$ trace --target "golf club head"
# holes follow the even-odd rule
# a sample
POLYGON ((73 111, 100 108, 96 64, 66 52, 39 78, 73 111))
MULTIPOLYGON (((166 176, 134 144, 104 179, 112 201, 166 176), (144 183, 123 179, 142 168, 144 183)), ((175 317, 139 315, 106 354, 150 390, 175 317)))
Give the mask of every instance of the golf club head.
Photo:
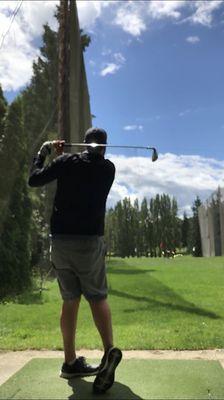
POLYGON ((156 149, 154 148, 153 147, 152 156, 152 162, 155 162, 158 158, 158 154, 156 149))

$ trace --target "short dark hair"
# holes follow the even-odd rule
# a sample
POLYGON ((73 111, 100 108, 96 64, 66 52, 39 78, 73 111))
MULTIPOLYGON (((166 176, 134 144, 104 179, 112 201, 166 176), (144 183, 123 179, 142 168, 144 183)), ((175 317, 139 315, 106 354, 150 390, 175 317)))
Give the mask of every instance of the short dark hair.
POLYGON ((91 143, 106 144, 107 142, 107 134, 105 130, 101 128, 93 127, 91 127, 86 131, 84 139, 84 143, 91 143))

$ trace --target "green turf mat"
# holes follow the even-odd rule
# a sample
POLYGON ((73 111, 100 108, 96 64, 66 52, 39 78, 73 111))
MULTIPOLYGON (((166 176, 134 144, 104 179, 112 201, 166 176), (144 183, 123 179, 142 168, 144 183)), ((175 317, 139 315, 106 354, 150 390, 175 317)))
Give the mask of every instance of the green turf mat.
POLYGON ((58 371, 61 365, 61 360, 57 359, 34 359, 28 363, 18 372, 0 387, 0 399, 79 399, 106 399, 110 400, 114 399, 118 400, 141 399, 187 399, 207 399, 211 400, 220 399, 224 399, 224 372, 218 361, 211 361, 193 360, 189 361, 159 360, 140 360, 134 359, 122 361, 116 372, 116 381, 111 389, 104 396, 94 396, 92 393, 92 384, 94 377, 82 379, 74 379, 68 382, 58 377, 58 371))

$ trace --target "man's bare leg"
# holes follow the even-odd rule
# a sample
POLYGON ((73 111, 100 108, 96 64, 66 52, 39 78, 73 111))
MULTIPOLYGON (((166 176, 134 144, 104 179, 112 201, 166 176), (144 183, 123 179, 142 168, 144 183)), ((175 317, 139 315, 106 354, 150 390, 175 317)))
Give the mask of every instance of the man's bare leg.
POLYGON ((63 339, 64 349, 65 362, 67 363, 71 362, 76 359, 75 344, 75 336, 77 320, 78 311, 80 302, 80 298, 77 298, 79 299, 63 301, 60 322, 61 330, 63 339))
POLYGON ((102 339, 104 347, 105 352, 100 364, 98 373, 94 381, 93 386, 93 391, 97 394, 101 394, 105 392, 113 385, 115 376, 115 371, 122 358, 122 353, 120 349, 113 346, 113 340, 112 327, 110 307, 105 299, 98 302, 90 302, 90 304, 94 320, 102 339))
POLYGON ((104 300, 96 301, 89 301, 94 321, 99 332, 103 343, 104 349, 105 351, 109 349, 109 348, 113 346, 113 339, 112 324, 110 308, 108 303, 106 299, 102 299, 104 300))

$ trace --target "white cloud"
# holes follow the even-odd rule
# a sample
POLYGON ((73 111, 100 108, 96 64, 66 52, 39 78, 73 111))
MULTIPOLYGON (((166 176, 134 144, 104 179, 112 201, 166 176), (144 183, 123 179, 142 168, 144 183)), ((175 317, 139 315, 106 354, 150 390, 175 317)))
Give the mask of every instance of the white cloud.
POLYGON ((208 27, 212 25, 214 17, 214 11, 220 8, 223 3, 223 0, 201 0, 197 1, 179 0, 157 0, 143 1, 140 0, 136 1, 131 1, 121 2, 117 1, 116 16, 113 23, 121 27, 124 31, 137 38, 156 20, 162 20, 170 19, 175 21, 180 21, 182 17, 182 22, 186 21, 204 25, 208 27))
POLYGON ((112 50, 108 48, 104 48, 102 51, 101 55, 103 56, 107 56, 111 55, 112 51, 112 50))
POLYGON ((91 67, 95 67, 96 66, 96 62, 93 60, 89 60, 89 64, 91 67))
POLYGON ((111 54, 112 62, 108 62, 104 64, 100 72, 100 75, 104 77, 105 76, 109 74, 114 74, 124 65, 125 61, 126 61, 124 55, 123 57, 122 53, 118 52, 118 53, 111 54))
MULTIPOLYGON (((22 5, 12 24, 10 29, 5 38, 0 54, 0 81, 4 91, 16 91, 28 83, 32 75, 32 65, 39 53, 39 48, 34 44, 36 40, 40 39, 43 31, 43 25, 48 23, 53 30, 57 29, 58 23, 54 16, 56 9, 56 5, 59 5, 59 0, 54 0, 48 1, 41 0, 37 1, 23 1, 22 5)), ((77 1, 80 24, 81 27, 86 28, 90 27, 94 24, 96 20, 101 14, 102 10, 109 5, 107 1, 91 1, 93 2, 77 1)), ((13 12, 18 4, 18 1, 0 1, 0 39, 9 27, 13 12)))
POLYGON ((55 0, 48 1, 40 0, 38 1, 24 1, 22 5, 22 13, 20 13, 20 21, 22 24, 22 28, 25 32, 29 32, 33 37, 40 36, 43 31, 43 25, 47 23, 52 29, 56 30, 58 25, 56 18, 54 16, 56 9, 56 5, 58 5, 60 1, 53 1, 55 0))
POLYGON ((101 70, 100 75, 104 77, 105 76, 109 74, 114 74, 119 70, 121 66, 114 63, 109 63, 101 70))
POLYGON ((177 0, 176 1, 170 0, 163 0, 165 1, 157 0, 153 0, 155 1, 150 1, 148 4, 148 12, 151 18, 155 19, 159 19, 168 18, 178 19, 181 17, 181 13, 179 10, 186 5, 186 1, 182 0, 183 1, 177 0))
POLYGON ((156 20, 169 19, 179 22, 182 17, 184 21, 192 22, 196 24, 201 24, 207 26, 211 26, 214 18, 214 11, 221 7, 223 0, 201 0, 197 1, 179 0, 157 0, 143 1, 139 0, 138 2, 134 1, 121 2, 115 2, 117 4, 116 16, 114 20, 114 23, 122 28, 126 32, 138 38, 145 30, 147 30, 151 23, 156 20), (186 18, 186 12, 191 15, 186 18))
POLYGON ((185 109, 187 110, 182 111, 178 114, 180 118, 181 117, 182 117, 190 113, 192 111, 189 109, 185 109))
POLYGON ((199 0, 201 1, 197 1, 193 4, 196 6, 196 10, 193 15, 189 18, 189 20, 196 24, 199 24, 204 25, 210 27, 212 24, 214 11, 221 7, 224 1, 220 0, 214 0, 210 1, 204 0, 199 0))
POLYGON ((125 63, 126 59, 125 58, 122 54, 123 53, 117 52, 119 53, 114 53, 113 58, 114 56, 115 61, 120 64, 121 64, 125 63))
POLYGON ((134 131, 138 130, 142 131, 143 130, 143 126, 141 125, 127 125, 123 127, 124 130, 129 131, 136 130, 134 131))
POLYGON ((21 7, 8 31, 12 17, 12 13, 15 9, 17 2, 7 2, 5 1, 0 3, 0 38, 7 32, 1 49, 0 50, 0 81, 4 90, 9 91, 11 90, 16 91, 28 83, 32 74, 32 64, 39 54, 39 50, 34 44, 34 39, 41 35, 44 23, 48 22, 52 29, 55 29, 57 25, 56 19, 54 17, 55 7, 58 1, 53 1, 49 2, 43 1, 34 2, 30 1, 23 2, 21 7))
POLYGON ((131 2, 127 2, 123 5, 118 8, 116 16, 114 20, 114 24, 121 26, 124 31, 136 37, 140 36, 142 32, 146 30, 146 25, 144 21, 144 14, 142 14, 142 2, 137 3, 130 1, 131 2))
POLYGON ((101 15, 104 9, 108 7, 108 6, 112 6, 115 5, 114 2, 106 1, 96 1, 92 0, 90 1, 86 1, 80 0, 82 1, 77 1, 77 6, 79 19, 80 27, 85 30, 89 31, 93 28, 96 21, 101 15))
POLYGON ((196 44, 196 43, 200 42, 200 38, 197 36, 188 36, 186 39, 187 42, 192 44, 196 44))
MULTIPOLYGON (((124 31, 128 33, 130 37, 139 39, 142 33, 150 27, 151 22, 161 19, 173 19, 176 23, 182 16, 184 21, 211 27, 214 19, 215 11, 219 9, 223 3, 223 0, 201 1, 175 1, 171 0, 143 1, 83 1, 77 1, 77 3, 80 27, 90 32, 93 31, 96 23, 100 18, 106 23, 114 24, 118 26, 124 31), (188 17, 182 14, 187 11, 188 17)), ((34 1, 28 0, 22 2, 22 5, 8 33, 5 38, 4 43, 0 51, 0 81, 4 90, 17 90, 28 83, 31 77, 32 71, 32 64, 39 52, 37 48, 37 44, 40 40, 43 29, 43 24, 48 23, 53 29, 57 29, 57 22, 54 16, 59 0, 54 0, 48 1, 44 0, 34 1)), ((0 1, 0 41, 2 36, 8 29, 12 16, 12 14, 19 2, 11 0, 9 1, 0 1)), ((113 55, 110 51, 110 59, 100 72, 102 76, 117 72, 125 62, 124 57, 118 52, 113 55)), ((198 42, 195 35, 186 39, 190 43, 194 44, 198 42)))
POLYGON ((23 50, 23 51, 15 46, 11 46, 7 53, 2 51, 0 62, 0 79, 3 89, 7 91, 15 91, 26 85, 31 77, 32 73, 32 61, 36 58, 38 54, 38 50, 31 47, 23 50))
POLYGON ((159 158, 156 162, 152 163, 150 157, 134 157, 116 156, 112 155, 108 156, 115 164, 116 168, 116 178, 108 202, 109 207, 126 196, 130 196, 132 200, 137 197, 141 200, 145 197, 150 198, 158 194, 166 193, 177 199, 181 214, 184 210, 189 211, 197 195, 204 201, 208 198, 213 191, 219 186, 224 186, 224 161, 219 161, 195 155, 190 156, 178 155, 168 153, 166 154, 159 154, 159 158))

